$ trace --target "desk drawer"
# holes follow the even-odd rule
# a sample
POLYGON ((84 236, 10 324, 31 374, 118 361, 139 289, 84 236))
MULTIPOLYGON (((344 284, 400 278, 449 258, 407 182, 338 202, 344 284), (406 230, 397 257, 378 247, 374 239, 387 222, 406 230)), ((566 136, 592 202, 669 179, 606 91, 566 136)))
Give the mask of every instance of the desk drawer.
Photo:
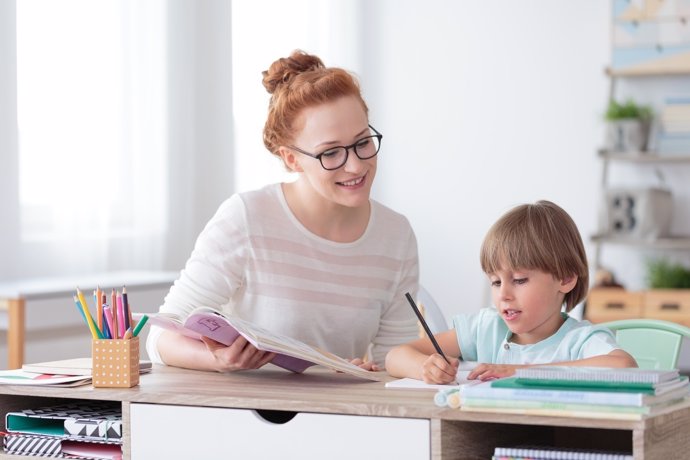
POLYGON ((293 419, 282 424, 269 422, 251 410, 180 406, 132 403, 130 407, 131 423, 131 460, 170 459, 191 459, 195 458, 207 460, 280 458, 287 459, 366 459, 379 460, 384 458, 409 459, 430 459, 430 420, 306 413, 297 413, 293 419))
POLYGON ((611 288, 598 288, 591 290, 587 298, 586 311, 586 319, 595 322, 603 322, 623 319, 638 318, 642 317, 642 304, 643 294, 640 292, 627 291, 623 289, 611 288))
POLYGON ((690 289, 657 289, 644 292, 644 306, 643 313, 644 317, 670 321, 690 326, 690 289))

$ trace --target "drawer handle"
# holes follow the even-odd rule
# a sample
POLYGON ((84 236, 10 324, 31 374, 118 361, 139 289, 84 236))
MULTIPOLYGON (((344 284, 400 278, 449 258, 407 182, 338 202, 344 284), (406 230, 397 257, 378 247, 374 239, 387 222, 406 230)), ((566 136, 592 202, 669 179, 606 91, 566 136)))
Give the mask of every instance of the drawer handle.
POLYGON ((274 424, 284 424, 288 422, 294 418, 298 413, 293 411, 269 410, 258 410, 254 410, 255 414, 261 419, 267 422, 274 424))
POLYGON ((624 303, 616 302, 608 302, 610 303, 606 303, 605 307, 608 309, 623 309, 625 308, 625 304, 624 303))
POLYGON ((676 311, 680 310, 680 305, 677 303, 663 303, 660 308, 662 309, 660 310, 676 310, 676 311))

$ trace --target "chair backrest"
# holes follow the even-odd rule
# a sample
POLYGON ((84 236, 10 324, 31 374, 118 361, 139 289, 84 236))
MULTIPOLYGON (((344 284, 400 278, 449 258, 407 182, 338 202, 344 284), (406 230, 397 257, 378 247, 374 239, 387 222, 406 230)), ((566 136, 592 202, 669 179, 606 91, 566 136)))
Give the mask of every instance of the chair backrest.
POLYGON ((430 294, 421 284, 419 287, 417 298, 417 303, 423 310, 424 317, 429 327, 434 334, 448 330, 449 328, 445 318, 439 306, 430 294))
POLYGON ((599 325, 607 327, 615 332, 618 344, 635 358, 640 368, 645 369, 673 369, 677 367, 680 350, 684 337, 690 338, 690 328, 676 323, 661 320, 647 319, 629 319, 600 323, 599 325))

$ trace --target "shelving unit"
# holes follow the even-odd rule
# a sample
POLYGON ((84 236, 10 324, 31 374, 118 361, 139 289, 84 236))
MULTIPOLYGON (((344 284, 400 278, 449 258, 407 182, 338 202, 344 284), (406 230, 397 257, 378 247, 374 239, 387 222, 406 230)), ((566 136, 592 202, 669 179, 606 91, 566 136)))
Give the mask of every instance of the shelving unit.
MULTIPOLYGON (((669 164, 686 165, 690 166, 690 152, 686 155, 661 155, 655 152, 618 152, 602 149, 597 153, 602 162, 602 171, 601 184, 603 189, 609 185, 609 172, 610 164, 616 162, 637 164, 642 166, 649 165, 669 164)), ((648 249, 673 250, 673 249, 690 250, 690 235, 649 239, 600 234, 591 235, 591 240, 595 245, 595 253, 594 264, 598 269, 601 265, 601 252, 603 244, 612 244, 632 246, 648 249)))
MULTIPOLYGON (((685 4, 671 0, 612 0, 611 66, 605 70, 609 83, 608 100, 623 103, 629 98, 652 106, 657 117, 663 112, 658 109, 663 103, 665 118, 671 113, 668 108, 690 96, 690 32, 690 12, 685 4)), ((593 266, 598 269, 606 266, 616 271, 625 265, 615 266, 615 259, 606 260, 602 253, 604 246, 627 246, 626 250, 690 254, 690 228, 682 228, 660 237, 646 237, 653 234, 667 233, 668 213, 646 200, 664 200, 668 207, 666 189, 670 190, 675 204, 673 217, 684 221, 685 216, 679 216, 678 200, 688 200, 685 183, 674 182, 642 191, 639 187, 623 183, 617 175, 613 181, 611 170, 618 165, 642 171, 646 169, 666 172, 679 170, 690 176, 690 146, 682 142, 672 144, 673 152, 666 148, 669 144, 652 145, 649 151, 619 151, 602 149, 597 152, 601 165, 601 178, 602 210, 608 219, 590 239, 594 246, 593 266), (659 231, 650 227, 663 224, 659 231)), ((626 317, 657 317, 658 312, 651 303, 652 291, 600 291, 589 297, 584 317, 594 320, 594 311, 604 309, 614 320, 626 317), (587 316, 587 310, 592 312, 592 317, 587 316)), ((683 295, 665 290, 665 302, 679 306, 673 321, 687 322, 690 315, 690 306, 683 295)), ((666 142, 677 137, 678 125, 673 125, 675 131, 668 130, 658 137, 666 142)), ((616 272, 618 281, 628 286, 635 283, 616 272)))

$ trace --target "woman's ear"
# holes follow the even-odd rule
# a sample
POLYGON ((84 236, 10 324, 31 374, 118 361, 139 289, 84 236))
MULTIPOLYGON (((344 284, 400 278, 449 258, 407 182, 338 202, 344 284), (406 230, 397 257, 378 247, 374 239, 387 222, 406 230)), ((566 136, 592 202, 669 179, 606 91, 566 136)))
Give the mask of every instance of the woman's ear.
POLYGON ((280 146, 278 152, 279 155, 282 159, 285 165, 290 171, 295 172, 304 172, 293 150, 288 148, 284 146, 280 146))
POLYGON ((565 278, 560 281, 560 292, 566 294, 571 291, 573 290, 576 285, 578 280, 578 276, 574 275, 565 278))

